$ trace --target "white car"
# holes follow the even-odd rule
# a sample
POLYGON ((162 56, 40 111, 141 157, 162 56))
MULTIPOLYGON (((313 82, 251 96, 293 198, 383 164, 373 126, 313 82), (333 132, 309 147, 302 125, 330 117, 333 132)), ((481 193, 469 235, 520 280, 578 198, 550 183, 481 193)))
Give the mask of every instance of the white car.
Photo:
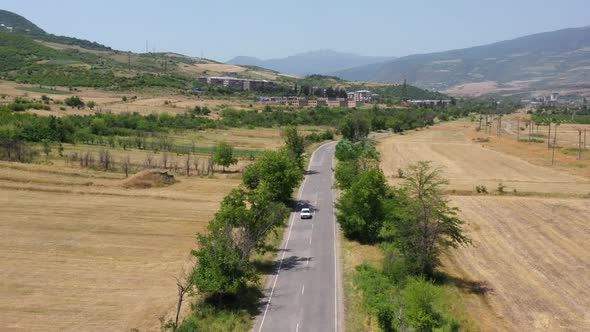
POLYGON ((312 214, 310 209, 308 208, 302 208, 300 212, 300 218, 303 219, 310 219, 312 218, 312 214))

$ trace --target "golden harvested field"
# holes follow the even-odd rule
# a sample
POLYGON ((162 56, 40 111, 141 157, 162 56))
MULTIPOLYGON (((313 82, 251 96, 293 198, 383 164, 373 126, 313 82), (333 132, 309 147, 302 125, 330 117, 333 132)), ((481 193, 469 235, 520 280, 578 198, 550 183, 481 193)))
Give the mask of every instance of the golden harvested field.
POLYGON ((399 183, 398 170, 420 160, 431 160, 437 166, 442 167, 446 177, 450 180, 449 189, 454 189, 460 191, 473 191, 476 185, 485 185, 489 191, 495 190, 501 182, 507 186, 507 191, 530 192, 572 194, 590 194, 590 179, 561 171, 535 165, 515 156, 484 148, 479 144, 473 143, 463 132, 473 125, 467 122, 454 122, 435 126, 426 130, 416 131, 391 137, 378 139, 384 173, 393 183, 399 183))
POLYGON ((222 176, 218 178, 178 177, 179 182, 168 187, 148 189, 126 189, 122 187, 123 175, 56 166, 23 164, 0 162, 0 231, 3 240, 0 245, 0 276, 2 283, 0 290, 0 330, 79 331, 128 331, 134 327, 144 331, 157 331, 160 327, 159 317, 170 318, 175 306, 176 296, 175 278, 189 258, 190 249, 195 245, 195 233, 202 231, 217 209, 221 198, 240 183, 238 178, 222 176))
POLYGON ((481 331, 577 331, 588 330, 590 319, 587 309, 590 305, 590 248, 587 244, 590 234, 588 219, 590 212, 590 180, 584 173, 576 173, 574 168, 565 166, 550 168, 542 163, 543 158, 527 144, 505 144, 493 137, 491 143, 475 143, 472 139, 481 133, 472 134, 473 124, 468 122, 454 122, 435 126, 424 130, 380 138, 378 148, 382 156, 382 167, 391 184, 399 183, 397 169, 419 160, 431 160, 437 166, 442 166, 445 176, 451 180, 449 201, 461 210, 460 216, 466 221, 465 231, 473 240, 473 246, 449 251, 443 259, 444 271, 456 278, 459 286, 465 288, 462 296, 472 316, 480 325, 481 331), (474 185, 485 184, 492 194, 500 182, 507 184, 507 195, 474 195, 474 185), (520 192, 530 192, 528 197, 513 196, 513 188, 520 192), (452 190, 465 195, 453 194, 452 190))
POLYGON ((590 212, 590 202, 586 199, 555 199, 512 197, 490 197, 454 196, 451 202, 461 209, 461 217, 469 223, 466 228, 473 241, 472 246, 452 251, 446 261, 446 269, 480 285, 484 300, 468 295, 467 305, 480 322, 483 331, 582 331, 590 328, 590 315, 588 309, 590 305, 590 247, 587 242, 590 234, 589 216, 590 212))

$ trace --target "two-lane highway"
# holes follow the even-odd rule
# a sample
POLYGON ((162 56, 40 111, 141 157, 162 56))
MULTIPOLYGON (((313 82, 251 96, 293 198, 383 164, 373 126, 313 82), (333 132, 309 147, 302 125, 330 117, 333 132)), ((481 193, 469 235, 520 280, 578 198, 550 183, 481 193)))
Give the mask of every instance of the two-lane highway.
POLYGON ((298 212, 291 214, 279 255, 276 268, 268 283, 260 314, 257 318, 253 331, 342 331, 341 284, 340 263, 337 237, 338 235, 334 212, 334 199, 332 165, 336 142, 331 142, 321 146, 312 154, 305 179, 298 192, 299 205, 297 211, 304 207, 312 207, 313 215, 312 219, 301 220, 298 212))

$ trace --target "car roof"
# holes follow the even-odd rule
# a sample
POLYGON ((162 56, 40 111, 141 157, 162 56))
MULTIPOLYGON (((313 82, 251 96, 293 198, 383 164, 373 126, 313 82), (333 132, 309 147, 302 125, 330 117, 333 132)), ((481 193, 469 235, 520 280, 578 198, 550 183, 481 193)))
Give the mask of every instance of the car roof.
POLYGON ((310 211, 310 208, 302 208, 301 211, 310 211))

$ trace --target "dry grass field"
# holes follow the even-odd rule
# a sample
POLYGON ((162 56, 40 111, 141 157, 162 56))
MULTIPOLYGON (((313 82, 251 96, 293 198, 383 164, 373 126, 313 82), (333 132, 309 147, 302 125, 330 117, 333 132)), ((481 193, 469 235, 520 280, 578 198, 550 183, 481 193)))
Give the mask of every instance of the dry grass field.
POLYGON ((459 286, 464 286, 463 296, 468 309, 483 331, 586 331, 590 325, 589 306, 590 247, 586 243, 590 235, 590 227, 587 222, 590 209, 590 201, 586 198, 590 190, 589 178, 569 167, 548 167, 543 165, 528 144, 514 144, 511 154, 499 147, 489 148, 489 143, 475 143, 472 139, 476 134, 470 135, 473 125, 467 122, 454 122, 435 126, 424 130, 379 139, 378 148, 382 156, 382 167, 392 185, 400 182, 397 170, 419 160, 432 160, 434 165, 443 167, 444 174, 450 181, 451 203, 461 209, 461 216, 466 222, 466 232, 473 240, 473 246, 450 251, 443 261, 445 271, 456 278, 459 286), (474 195, 474 185, 484 184, 492 194, 500 181, 506 185, 507 195, 474 195), (530 194, 526 197, 513 196, 512 189, 530 194), (462 195, 452 194, 454 190, 462 195))
POLYGON ((0 231, 4 236, 0 248, 0 296, 3 300, 0 306, 0 330, 87 331, 127 331, 135 327, 145 331, 160 330, 159 316, 169 318, 174 308, 176 289, 175 280, 195 244, 195 233, 202 231, 217 209, 221 198, 239 183, 239 179, 228 177, 213 178, 179 177, 179 182, 168 187, 148 189, 126 189, 122 187, 124 175, 53 166, 29 165, 1 162, 0 167, 0 231))
POLYGON ((448 272, 459 276, 476 285, 480 296, 467 295, 467 306, 479 321, 482 331, 581 331, 590 328, 590 315, 588 309, 590 305, 590 247, 587 243, 590 232, 588 217, 590 213, 590 202, 586 199, 559 199, 508 197, 486 197, 454 196, 451 202, 461 209, 461 217, 468 222, 466 229, 473 242, 472 246, 452 251, 445 260, 445 267, 448 272))
MULTIPOLYGON (((460 191, 473 191, 476 185, 485 185, 489 191, 495 190, 501 182, 506 186, 508 191, 526 192, 572 194, 584 195, 590 193, 590 179, 568 173, 563 170, 557 170, 533 164, 516 156, 489 149, 483 148, 481 144, 476 144, 465 135, 464 131, 472 127, 472 123, 464 122, 454 122, 435 126, 426 130, 416 131, 391 137, 379 139, 379 149, 382 154, 382 163, 385 174, 393 183, 399 183, 398 170, 420 160, 431 160, 437 166, 442 167, 446 177, 450 180, 449 189, 460 191)), ((527 144, 520 144, 522 150, 526 148, 527 144)))
POLYGON ((146 115, 156 113, 180 114, 192 109, 196 106, 207 107, 214 111, 217 107, 228 106, 238 109, 264 109, 264 103, 228 98, 221 98, 213 99, 196 96, 190 96, 173 93, 167 90, 147 89, 141 91, 125 92, 108 91, 90 88, 78 88, 79 91, 70 91, 66 88, 60 87, 54 91, 48 90, 36 91, 22 90, 26 89, 36 89, 38 86, 0 80, 0 96, 5 96, 4 99, 0 99, 0 103, 9 103, 16 97, 21 97, 40 100, 42 95, 46 95, 54 100, 62 101, 66 98, 73 96, 79 96, 84 102, 93 101, 97 104, 93 111, 88 108, 80 110, 67 107, 65 111, 59 109, 65 105, 50 104, 51 111, 29 111, 42 115, 48 115, 61 116, 69 114, 78 114, 83 115, 98 112, 126 113, 135 112, 146 115), (127 97, 127 101, 123 101, 123 97, 127 97))

